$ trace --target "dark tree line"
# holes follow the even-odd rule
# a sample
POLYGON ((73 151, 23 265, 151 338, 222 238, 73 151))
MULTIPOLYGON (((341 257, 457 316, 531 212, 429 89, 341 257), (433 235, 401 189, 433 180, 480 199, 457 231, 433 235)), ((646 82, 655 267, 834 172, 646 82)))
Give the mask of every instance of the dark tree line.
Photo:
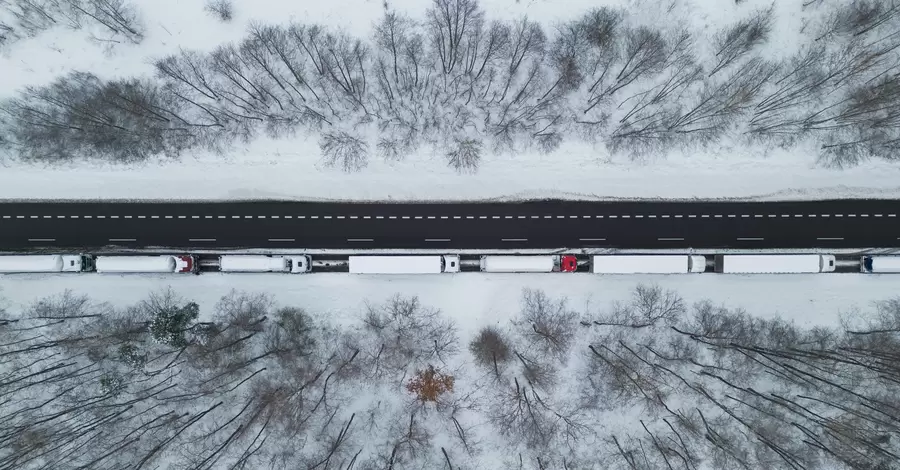
POLYGON ((0 9, 8 19, 8 22, 0 21, 0 47, 21 39, 35 36, 48 29, 61 26, 73 29, 92 29, 92 38, 99 43, 108 46, 124 42, 134 44, 140 43, 143 39, 144 27, 135 8, 125 0, 4 0, 0 5, 0 9))
POLYGON ((586 355, 582 402, 592 410, 632 406, 643 410, 641 419, 627 430, 616 431, 607 436, 608 465, 631 469, 654 468, 760 468, 809 469, 814 468, 893 469, 900 458, 896 434, 900 421, 897 413, 896 346, 899 312, 897 300, 880 303, 863 328, 841 330, 824 328, 804 329, 778 319, 767 320, 705 302, 697 303, 689 313, 674 292, 663 296, 643 288, 631 303, 619 304, 592 325, 596 335, 586 355), (648 308, 645 299, 652 298, 657 308, 648 308))
MULTIPOLYGON (((342 330, 295 307, 277 305, 266 295, 235 293, 223 297, 207 321, 201 321, 200 306, 165 290, 121 311, 70 293, 39 300, 21 315, 3 315, 0 337, 0 469, 85 468, 97 469, 200 468, 344 469, 365 468, 364 461, 394 461, 394 468, 421 468, 422 462, 439 460, 430 440, 434 432, 421 410, 403 415, 394 404, 360 396, 359 390, 386 387, 393 395, 403 371, 437 355, 450 361, 455 341, 454 327, 432 309, 420 305, 416 299, 396 298, 385 306, 371 309, 362 328, 342 330), (417 339, 394 345, 393 335, 402 333, 417 339), (372 430, 383 430, 388 442, 374 442, 372 430)), ((455 455, 456 448, 445 444, 447 455, 455 455)))
POLYGON ((812 469, 816 468, 891 469, 900 461, 899 363, 900 299, 878 302, 872 312, 847 319, 840 328, 802 328, 777 318, 767 319, 705 301, 688 306, 677 292, 640 284, 630 298, 597 312, 576 313, 564 298, 554 298, 541 291, 526 290, 511 322, 482 329, 469 344, 474 369, 459 361, 456 324, 414 297, 397 296, 366 307, 357 320, 338 325, 295 306, 280 306, 268 295, 233 292, 223 297, 211 311, 170 291, 156 292, 131 307, 118 309, 69 292, 35 301, 22 312, 0 312, 0 469, 262 468, 287 469, 482 468, 490 457, 509 469, 586 468, 667 469, 735 468, 812 469), (437 394, 420 379, 438 374, 444 387, 437 394))
MULTIPOLYGON (((814 141, 824 162, 845 166, 873 157, 894 159, 898 143, 897 81, 900 58, 900 15, 889 0, 855 0, 826 11, 804 34, 808 40, 794 56, 779 60, 767 59, 760 51, 772 41, 773 10, 755 11, 705 38, 678 28, 659 29, 634 21, 633 12, 603 6, 548 30, 527 17, 511 21, 488 20, 476 0, 433 0, 422 21, 388 9, 374 24, 372 38, 356 38, 338 30, 308 24, 253 25, 244 40, 204 53, 188 50, 154 60, 156 78, 103 81, 85 73, 73 73, 46 87, 26 90, 2 104, 2 145, 26 159, 57 160, 93 155, 100 159, 126 162, 161 155, 178 156, 193 148, 224 150, 234 141, 247 141, 262 135, 276 138, 294 133, 318 135, 323 165, 354 172, 366 167, 373 155, 393 162, 415 152, 432 151, 458 172, 476 171, 485 152, 555 151, 567 137, 605 144, 613 152, 637 155, 682 147, 760 142, 785 146, 814 141)), ((827 7, 810 3, 809 10, 827 7)))

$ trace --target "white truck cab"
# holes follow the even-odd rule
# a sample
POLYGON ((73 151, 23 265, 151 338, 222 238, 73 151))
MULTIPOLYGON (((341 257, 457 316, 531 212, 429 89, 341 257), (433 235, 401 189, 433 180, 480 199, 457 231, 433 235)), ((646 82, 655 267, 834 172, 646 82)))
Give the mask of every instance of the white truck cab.
POLYGON ((455 273, 460 272, 460 261, 459 256, 455 255, 442 255, 442 272, 447 273, 455 273))
POLYGON ((93 266, 92 259, 83 255, 62 255, 62 272, 72 272, 93 271, 93 266))
POLYGON ((290 272, 297 274, 307 273, 311 271, 311 257, 308 255, 294 255, 290 256, 285 256, 289 261, 291 269, 290 272))

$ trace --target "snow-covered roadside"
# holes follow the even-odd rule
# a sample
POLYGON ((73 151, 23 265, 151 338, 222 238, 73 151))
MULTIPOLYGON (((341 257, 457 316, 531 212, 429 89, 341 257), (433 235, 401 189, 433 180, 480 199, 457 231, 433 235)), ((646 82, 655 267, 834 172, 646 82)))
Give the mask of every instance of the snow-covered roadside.
POLYGON ((255 199, 395 201, 430 200, 512 200, 554 198, 580 200, 613 199, 705 199, 728 198, 771 200, 799 199, 900 197, 900 166, 884 162, 870 162, 843 170, 816 167, 811 154, 774 151, 766 158, 760 157, 761 148, 723 149, 668 156, 652 162, 633 162, 624 157, 605 161, 604 150, 573 142, 552 155, 528 154, 487 156, 477 174, 459 174, 442 164, 440 156, 416 155, 396 164, 374 159, 362 172, 349 174, 320 166, 316 143, 298 138, 286 140, 259 140, 228 157, 205 155, 176 162, 156 162, 127 167, 85 163, 48 167, 8 163, 0 168, 0 199, 173 199, 216 200, 255 199))
POLYGON ((459 324, 463 338, 467 337, 481 327, 490 324, 505 325, 517 312, 523 288, 543 289, 551 296, 566 296, 574 310, 593 313, 607 309, 613 301, 626 300, 638 283, 653 283, 678 292, 688 304, 707 299, 730 308, 745 308, 749 314, 767 318, 778 316, 802 325, 838 326, 840 315, 855 310, 868 310, 873 302, 896 295, 897 278, 887 275, 836 274, 822 275, 736 275, 722 276, 690 275, 600 276, 588 274, 497 274, 465 273, 450 275, 399 276, 374 276, 327 273, 299 276, 272 274, 225 274, 207 273, 199 276, 105 275, 0 275, 0 298, 5 298, 10 307, 24 306, 38 298, 59 293, 67 289, 119 307, 131 305, 146 297, 151 291, 171 287, 177 294, 201 304, 201 315, 208 314, 219 299, 233 290, 270 293, 278 304, 301 307, 313 314, 348 320, 358 318, 367 302, 378 304, 397 293, 407 296, 418 295, 424 304, 438 308, 459 324), (784 289, 786 280, 790 280, 790 289, 784 289))

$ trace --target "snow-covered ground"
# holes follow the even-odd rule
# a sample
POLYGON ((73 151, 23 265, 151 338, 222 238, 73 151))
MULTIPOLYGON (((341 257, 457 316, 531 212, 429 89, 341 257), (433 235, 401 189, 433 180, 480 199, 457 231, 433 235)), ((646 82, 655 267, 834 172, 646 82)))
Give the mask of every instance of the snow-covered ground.
POLYGON ((58 274, 54 275, 0 275, 0 298, 5 298, 11 308, 24 306, 39 298, 67 290, 121 307, 131 305, 144 298, 151 291, 170 287, 184 298, 197 301, 201 306, 201 315, 206 314, 220 298, 233 290, 270 293, 279 304, 303 307, 309 312, 334 318, 356 319, 362 314, 366 302, 381 303, 396 293, 419 296, 423 303, 438 308, 457 322, 465 336, 488 324, 504 324, 517 313, 522 290, 526 288, 541 289, 555 297, 566 296, 574 310, 594 314, 608 308, 613 301, 627 299, 637 283, 654 284, 677 291, 688 304, 707 299, 730 308, 744 308, 751 314, 768 318, 779 316, 805 326, 838 326, 840 315, 856 310, 868 310, 874 301, 885 299, 896 294, 897 277, 889 275, 839 274, 816 275, 650 275, 632 276, 577 274, 498 274, 464 273, 449 275, 354 275, 343 273, 324 273, 298 276, 275 274, 229 274, 205 273, 199 276, 58 274), (783 289, 788 280, 791 289, 783 289))
POLYGON ((81 163, 47 168, 14 164, 0 168, 0 199, 199 199, 394 200, 398 201, 423 200, 524 199, 711 198, 798 199, 900 197, 900 167, 886 162, 872 162, 842 170, 816 167, 810 156, 779 151, 766 159, 752 154, 755 149, 735 149, 727 156, 700 153, 672 157, 642 164, 625 159, 603 163, 594 149, 583 144, 572 144, 551 155, 528 154, 487 157, 477 174, 458 174, 440 161, 440 156, 419 155, 395 164, 374 159, 362 172, 347 174, 338 169, 319 167, 319 151, 314 141, 260 140, 225 159, 209 155, 167 163, 151 163, 128 167, 81 163))
MULTIPOLYGON (((55 167, 29 166, 14 161, 0 162, 0 199, 53 199, 76 198, 131 199, 237 199, 280 198, 289 199, 424 200, 561 198, 580 199, 627 198, 760 198, 797 199, 881 197, 900 197, 900 166, 884 162, 865 162, 857 167, 841 170, 818 166, 814 148, 800 146, 788 150, 724 145, 653 156, 637 162, 626 156, 611 156, 604 147, 571 140, 549 156, 534 152, 485 155, 477 174, 459 174, 446 166, 443 156, 421 151, 400 162, 388 163, 374 157, 360 173, 348 174, 322 165, 315 137, 298 136, 281 139, 260 138, 235 148, 225 155, 194 153, 177 162, 156 161, 128 167, 85 162, 55 167)), ((338 27, 363 38, 371 34, 372 22, 384 12, 384 2, 376 0, 340 0, 325 2, 290 2, 279 0, 235 3, 235 20, 223 25, 203 11, 202 2, 134 1, 147 28, 146 37, 140 45, 118 44, 110 52, 87 40, 89 30, 73 31, 58 28, 10 45, 0 58, 0 98, 11 96, 24 86, 41 86, 72 70, 89 70, 104 79, 153 74, 152 60, 183 48, 208 52, 222 43, 241 40, 250 23, 279 24, 295 21, 338 27)), ((488 18, 508 19, 526 15, 550 28, 600 5, 622 6, 641 13, 640 20, 652 24, 683 24, 699 34, 712 35, 719 28, 770 4, 765 1, 724 2, 713 0, 671 3, 677 8, 666 12, 669 2, 614 0, 599 2, 584 0, 485 0, 480 3, 488 18)), ((765 50, 765 57, 778 58, 793 51, 803 15, 798 2, 776 2, 772 38, 765 50)), ((410 0, 386 1, 390 7, 421 19, 430 2, 410 0)))

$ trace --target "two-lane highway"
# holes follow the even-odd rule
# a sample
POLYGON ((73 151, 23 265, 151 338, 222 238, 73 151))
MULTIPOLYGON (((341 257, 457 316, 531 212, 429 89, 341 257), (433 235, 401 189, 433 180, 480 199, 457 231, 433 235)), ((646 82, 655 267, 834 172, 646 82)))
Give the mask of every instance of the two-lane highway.
POLYGON ((26 250, 32 248, 93 248, 113 245, 129 247, 215 248, 238 247, 271 248, 416 248, 491 249, 583 247, 634 248, 801 248, 900 247, 900 200, 837 200, 831 201, 747 202, 599 202, 543 201, 516 203, 318 203, 269 201, 253 202, 116 202, 0 203, 0 250, 26 250))

